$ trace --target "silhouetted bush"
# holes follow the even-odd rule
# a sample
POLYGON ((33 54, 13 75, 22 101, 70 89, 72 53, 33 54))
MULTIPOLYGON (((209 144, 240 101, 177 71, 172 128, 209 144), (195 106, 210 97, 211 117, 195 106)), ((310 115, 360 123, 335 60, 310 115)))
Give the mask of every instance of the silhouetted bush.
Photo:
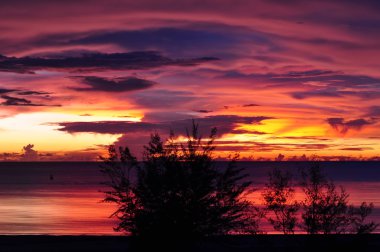
POLYGON ((286 234, 293 234, 297 223, 297 212, 299 209, 299 205, 294 199, 294 189, 292 183, 291 174, 288 172, 283 172, 279 169, 275 169, 269 173, 269 181, 266 185, 262 194, 267 211, 271 212, 275 216, 267 218, 276 231, 280 231, 286 234))
POLYGON ((303 212, 302 216, 304 228, 307 233, 314 234, 322 233, 325 234, 346 232, 346 230, 349 225, 349 219, 346 213, 349 207, 348 204, 348 195, 342 187, 338 191, 332 181, 329 181, 322 172, 318 164, 315 164, 303 174, 303 179, 302 186, 305 194, 305 198, 302 204, 304 212, 303 212))
POLYGON ((109 176, 109 182, 110 190, 106 192, 106 197, 104 201, 117 203, 119 209, 112 215, 119 219, 119 224, 116 228, 117 231, 124 231, 140 237, 180 237, 193 238, 211 235, 220 235, 237 232, 242 233, 253 233, 257 223, 251 214, 252 205, 241 197, 248 188, 251 182, 246 181, 247 174, 242 174, 242 170, 235 166, 236 157, 235 156, 226 169, 217 169, 213 156, 216 129, 212 130, 208 139, 204 140, 199 136, 198 126, 193 123, 192 132, 188 132, 186 143, 182 144, 176 143, 173 133, 167 141, 163 141, 158 134, 153 134, 143 154, 143 161, 138 163, 136 157, 132 155, 127 147, 117 149, 110 145, 108 157, 103 159, 102 171, 109 176))
POLYGON ((367 204, 366 202, 362 202, 362 204, 357 208, 350 206, 349 210, 349 214, 351 218, 351 225, 352 229, 351 232, 359 234, 367 234, 372 232, 380 225, 372 221, 366 222, 366 218, 371 214, 374 207, 374 203, 367 204))
POLYGON ((309 171, 303 173, 303 179, 302 186, 305 194, 305 198, 302 204, 304 210, 302 215, 303 223, 303 227, 307 233, 313 234, 317 234, 321 233, 325 234, 336 233, 353 233, 362 234, 369 233, 375 230, 378 224, 371 222, 366 223, 366 219, 372 211, 373 207, 373 203, 367 204, 364 201, 358 209, 348 203, 349 194, 341 187, 337 191, 335 184, 322 173, 318 163, 317 163, 308 170, 309 171))

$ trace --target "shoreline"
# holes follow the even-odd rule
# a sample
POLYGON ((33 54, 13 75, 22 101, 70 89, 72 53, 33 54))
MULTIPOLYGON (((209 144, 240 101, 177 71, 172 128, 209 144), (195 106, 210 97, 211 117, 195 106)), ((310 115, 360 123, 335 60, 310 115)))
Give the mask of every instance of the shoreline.
MULTIPOLYGON (((233 251, 321 251, 325 250, 346 251, 380 251, 380 234, 358 235, 347 234, 331 235, 294 235, 266 234, 264 235, 242 236, 228 236, 208 237, 192 245, 179 243, 176 244, 176 250, 187 251, 216 251, 220 252, 233 251)), ((135 238, 127 236, 83 235, 0 235, 0 251, 61 251, 90 251, 94 252, 99 251, 107 251, 111 252, 122 251, 138 251, 139 247, 134 245, 135 238)), ((164 244, 172 244, 171 243, 158 243, 150 244, 152 249, 156 250, 164 244)), ((169 237, 168 241, 172 241, 169 237)))

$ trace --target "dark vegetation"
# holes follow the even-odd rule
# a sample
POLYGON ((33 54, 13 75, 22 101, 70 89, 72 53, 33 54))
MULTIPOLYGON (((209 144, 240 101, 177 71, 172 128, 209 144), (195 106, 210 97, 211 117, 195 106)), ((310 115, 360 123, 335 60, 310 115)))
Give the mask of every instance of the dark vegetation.
MULTIPOLYGON (((372 252, 380 251, 380 235, 376 234, 368 235, 295 235, 269 235, 241 236, 237 235, 210 237, 206 237, 201 241, 197 242, 190 248, 184 244, 176 249, 170 250, 172 251, 207 252, 253 252, 257 251, 274 252, 306 252, 349 251, 372 252)), ((0 245, 1 251, 18 252, 32 251, 45 252, 117 252, 138 251, 170 251, 155 243, 151 242, 151 247, 147 249, 140 247, 134 249, 136 237, 128 236, 93 236, 81 235, 77 236, 25 235, 20 235, 16 236, 8 235, 2 235, 0 238, 0 245)))
POLYGON ((119 219, 119 224, 115 229, 144 239, 169 237, 174 240, 185 238, 189 240, 231 234, 254 234, 261 233, 259 228, 260 220, 266 217, 275 230, 287 234, 293 234, 297 229, 310 234, 341 234, 345 233, 366 234, 374 231, 379 225, 367 220, 375 205, 364 202, 358 207, 349 204, 349 194, 341 187, 337 188, 334 183, 325 176, 317 163, 308 169, 301 172, 301 182, 297 184, 293 182, 293 175, 280 169, 273 170, 269 175, 269 179, 262 193, 264 208, 259 209, 246 199, 246 195, 250 192, 251 184, 243 170, 236 166, 237 156, 232 157, 226 169, 217 168, 214 157, 216 129, 212 130, 206 141, 199 135, 198 126, 193 123, 192 131, 187 131, 187 140, 179 144, 172 132, 168 140, 163 141, 158 134, 152 134, 150 142, 145 147, 142 162, 138 162, 127 147, 121 147, 117 149, 113 146, 109 146, 109 156, 103 158, 102 170, 109 178, 108 183, 110 190, 106 192, 105 202, 117 203, 118 209, 112 216, 119 219), (295 201, 295 185, 299 185, 303 193, 303 199, 295 201))
POLYGON ((277 231, 283 232, 285 234, 293 234, 295 230, 297 222, 297 213, 300 207, 300 204, 294 200, 294 195, 295 191, 292 184, 292 178, 289 172, 284 173, 279 169, 274 169, 269 175, 269 181, 266 186, 262 194, 266 210, 272 212, 274 216, 272 217, 268 217, 269 222, 273 225, 273 228, 277 231))
POLYGON ((363 202, 358 208, 349 204, 349 194, 341 187, 337 188, 333 182, 324 175, 317 162, 307 170, 301 172, 302 180, 300 184, 304 197, 300 202, 294 201, 294 188, 290 173, 275 169, 269 175, 269 181, 264 190, 263 195, 265 210, 271 214, 268 219, 276 231, 280 231, 286 234, 293 234, 296 227, 309 234, 341 234, 345 233, 366 234, 373 232, 379 225, 372 221, 365 220, 371 213, 374 207, 372 203, 363 202))
MULTIPOLYGON (((189 248, 183 245, 171 251, 208 252, 253 252, 257 251, 274 252, 306 252, 349 251, 372 252, 380 251, 380 235, 376 234, 368 235, 305 235, 269 235, 239 236, 228 236, 206 237, 189 248)), ((78 236, 22 235, 14 236, 10 235, 2 235, 0 238, 0 245, 1 251, 18 252, 32 251, 45 252, 117 252, 138 251, 170 251, 152 242, 150 248, 145 250, 141 247, 134 249, 136 237, 128 236, 78 236)))
POLYGON ((102 170, 109 176, 110 180, 108 184, 111 190, 106 193, 105 201, 118 204, 118 210, 112 215, 121 220, 116 231, 124 231, 133 235, 146 238, 162 236, 167 237, 184 237, 191 239, 212 235, 223 235, 233 233, 254 233, 257 225, 254 216, 254 209, 251 203, 243 198, 243 194, 247 191, 250 184, 242 170, 235 167, 235 156, 224 171, 217 168, 213 160, 214 142, 216 134, 216 129, 212 130, 209 138, 205 141, 199 136, 198 126, 194 124, 191 131, 187 133, 187 142, 180 144, 176 143, 173 133, 165 143, 158 134, 151 135, 151 140, 145 148, 142 163, 138 162, 127 147, 116 150, 112 145, 109 149, 109 156, 103 159, 104 163, 102 170))

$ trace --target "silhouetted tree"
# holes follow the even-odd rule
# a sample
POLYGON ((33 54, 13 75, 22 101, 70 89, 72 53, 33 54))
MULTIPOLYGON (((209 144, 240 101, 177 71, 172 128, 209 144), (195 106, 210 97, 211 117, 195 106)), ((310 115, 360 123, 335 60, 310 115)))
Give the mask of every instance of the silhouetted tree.
POLYGON ((299 205, 294 199, 294 189, 292 185, 292 180, 290 172, 283 172, 277 168, 269 173, 269 181, 266 185, 262 194, 266 208, 266 210, 271 212, 275 217, 269 217, 268 220, 273 226, 276 231, 280 231, 286 234, 293 234, 296 226, 297 220, 297 212, 299 209, 299 205))
POLYGON ((367 217, 370 215, 374 207, 373 203, 368 204, 364 202, 357 208, 353 206, 349 206, 348 201, 349 195, 341 186, 339 191, 331 180, 330 180, 322 173, 318 163, 315 163, 308 171, 303 173, 303 180, 302 185, 305 195, 305 199, 302 203, 303 209, 304 210, 302 216, 304 229, 311 234, 316 234, 321 233, 325 234, 336 233, 346 233, 348 232, 360 234, 372 233, 379 225, 372 221, 366 222, 367 217))
POLYGON ((217 169, 213 157, 213 152, 215 148, 216 128, 212 129, 210 136, 206 141, 199 135, 198 126, 193 123, 192 131, 187 133, 187 141, 183 144, 179 144, 172 133, 167 141, 163 141, 157 133, 152 135, 150 140, 143 153, 143 161, 138 163, 127 147, 120 147, 117 151, 114 146, 109 146, 109 154, 103 161, 102 171, 109 177, 110 190, 105 192, 106 196, 104 201, 117 203, 118 209, 112 214, 120 220, 116 230, 129 232, 133 235, 143 237, 183 237, 192 238, 210 235, 219 235, 234 232, 251 232, 250 228, 256 223, 247 213, 252 205, 242 197, 250 184, 246 179, 247 175, 242 173, 242 169, 235 167, 236 156, 226 169, 217 169))
POLYGON ((341 186, 339 192, 333 182, 328 180, 324 174, 323 175, 318 163, 315 163, 308 171, 303 173, 303 182, 302 184, 305 195, 305 199, 302 203, 304 212, 303 212, 302 216, 304 227, 307 233, 314 234, 322 233, 325 234, 346 232, 351 220, 347 214, 349 208, 348 203, 348 198, 349 196, 341 186))
POLYGON ((349 210, 349 214, 351 217, 351 221, 352 231, 353 233, 362 234, 367 234, 372 232, 380 225, 372 221, 366 222, 366 218, 371 214, 375 204, 371 203, 369 204, 365 202, 361 202, 363 203, 357 208, 351 206, 349 210))

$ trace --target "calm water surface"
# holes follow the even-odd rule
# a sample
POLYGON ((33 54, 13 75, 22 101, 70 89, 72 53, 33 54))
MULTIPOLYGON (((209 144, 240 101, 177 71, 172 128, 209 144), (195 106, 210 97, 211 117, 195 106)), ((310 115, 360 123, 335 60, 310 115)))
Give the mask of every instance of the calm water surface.
MULTIPOLYGON (((120 235, 112 230, 117 223, 108 217, 116 209, 112 204, 100 203, 104 195, 101 191, 105 189, 101 183, 106 180, 99 171, 99 164, 95 163, 0 163, 0 234, 102 234, 120 235)), ((333 178, 336 184, 344 186, 350 195, 350 203, 357 205, 363 201, 372 202, 376 205, 372 218, 380 223, 380 162, 325 162, 320 165, 328 175, 333 178)), ((244 167, 250 176, 255 188, 260 189, 266 181, 268 172, 276 166, 289 170, 297 174, 300 169, 309 167, 311 163, 303 162, 289 162, 285 163, 267 162, 242 162, 237 165, 244 167)), ((255 203, 260 204, 260 191, 258 190, 250 196, 255 203)), ((263 229, 270 232, 271 228, 263 222, 263 229)), ((298 197, 302 196, 298 189, 298 197)), ((224 163, 220 163, 221 168, 224 163)))

